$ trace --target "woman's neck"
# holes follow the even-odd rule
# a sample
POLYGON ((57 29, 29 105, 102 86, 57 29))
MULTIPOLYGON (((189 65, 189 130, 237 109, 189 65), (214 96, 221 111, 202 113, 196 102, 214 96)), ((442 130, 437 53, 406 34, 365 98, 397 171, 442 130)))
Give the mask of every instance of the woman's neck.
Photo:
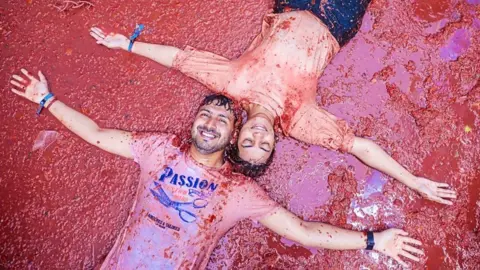
POLYGON ((275 118, 274 114, 263 106, 257 104, 251 103, 244 108, 247 113, 248 118, 258 117, 262 117, 266 119, 273 125, 274 125, 275 118))

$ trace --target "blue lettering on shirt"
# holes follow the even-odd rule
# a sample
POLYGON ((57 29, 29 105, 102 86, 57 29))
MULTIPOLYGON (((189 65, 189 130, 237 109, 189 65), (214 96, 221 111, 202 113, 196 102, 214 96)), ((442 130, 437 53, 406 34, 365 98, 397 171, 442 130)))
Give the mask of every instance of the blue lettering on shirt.
POLYGON ((219 185, 214 183, 206 179, 195 178, 195 181, 193 181, 194 177, 192 176, 188 176, 176 173, 175 173, 173 169, 169 167, 166 167, 163 172, 160 176, 158 180, 165 183, 167 179, 169 184, 174 185, 190 187, 197 189, 208 190, 212 192, 216 190, 219 185))

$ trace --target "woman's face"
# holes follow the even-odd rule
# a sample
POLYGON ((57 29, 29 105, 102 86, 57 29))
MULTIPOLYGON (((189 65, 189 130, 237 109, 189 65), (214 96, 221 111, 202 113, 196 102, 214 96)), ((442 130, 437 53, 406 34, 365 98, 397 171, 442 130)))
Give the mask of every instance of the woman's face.
POLYGON ((249 118, 240 131, 237 144, 240 158, 248 162, 255 164, 261 164, 267 161, 275 147, 275 136, 273 126, 267 119, 261 116, 257 116, 252 118, 249 118))

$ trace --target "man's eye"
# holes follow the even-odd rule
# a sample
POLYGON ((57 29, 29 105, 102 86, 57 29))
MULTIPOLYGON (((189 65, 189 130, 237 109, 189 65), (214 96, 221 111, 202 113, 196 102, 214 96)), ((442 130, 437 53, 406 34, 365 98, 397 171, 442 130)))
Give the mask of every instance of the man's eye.
POLYGON ((208 114, 204 113, 202 113, 201 116, 204 117, 208 117, 208 114))

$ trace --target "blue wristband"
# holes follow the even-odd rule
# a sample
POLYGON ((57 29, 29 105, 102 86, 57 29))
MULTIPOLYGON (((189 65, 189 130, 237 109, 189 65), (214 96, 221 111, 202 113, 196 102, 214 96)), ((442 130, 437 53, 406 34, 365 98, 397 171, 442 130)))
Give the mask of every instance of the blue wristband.
POLYGON ((40 114, 44 107, 46 102, 53 97, 55 96, 51 93, 49 93, 40 101, 39 106, 39 107, 36 113, 37 115, 41 115, 40 114))
POLYGON ((373 232, 369 231, 368 233, 367 231, 367 245, 366 250, 373 250, 375 244, 374 240, 374 236, 373 232))
POLYGON ((128 47, 128 51, 131 52, 132 48, 136 38, 138 37, 143 30, 144 29, 144 25, 142 24, 137 24, 136 28, 135 28, 134 32, 131 36, 130 38, 130 42, 128 47))

